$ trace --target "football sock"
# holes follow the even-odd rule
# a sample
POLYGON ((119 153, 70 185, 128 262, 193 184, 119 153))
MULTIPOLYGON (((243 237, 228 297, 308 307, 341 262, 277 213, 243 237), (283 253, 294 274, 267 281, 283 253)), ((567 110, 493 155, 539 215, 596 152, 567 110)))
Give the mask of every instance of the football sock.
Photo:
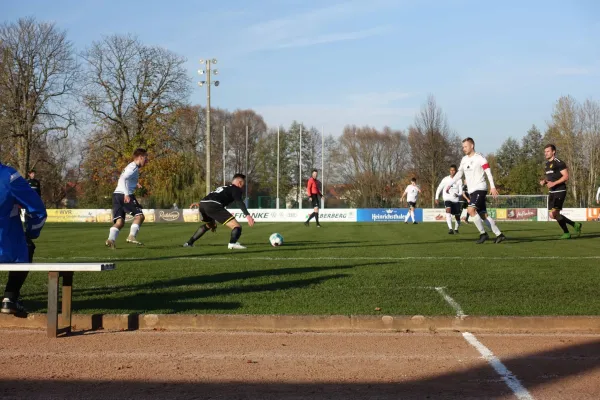
POLYGON ((459 230, 458 229, 460 225, 460 215, 456 215, 455 218, 455 230, 459 230))
POLYGON ((446 221, 449 229, 452 230, 452 217, 450 213, 446 213, 446 221))
POLYGON ((137 235, 140 229, 140 225, 136 224, 132 224, 130 230, 130 236, 136 238, 137 235))
POLYGON ((415 222, 414 210, 411 209, 410 211, 410 215, 412 219, 413 222, 415 222))
POLYGON ((480 233, 481 234, 485 234, 485 230, 483 224, 483 222, 481 218, 477 213, 473 218, 473 222, 480 233))
POLYGON ((309 217, 306 222, 310 222, 311 220, 315 215, 315 214, 314 212, 310 214, 309 217))
POLYGON ((410 212, 408 213, 407 213, 405 218, 405 222, 408 222, 408 220, 410 216, 410 212))
POLYGON ((573 221, 566 217, 561 214, 562 218, 562 221, 563 219, 565 223, 574 227, 575 225, 575 223, 573 221))
POLYGON ((5 290, 4 297, 12 300, 16 300, 20 295, 20 290, 28 275, 29 271, 12 271, 8 273, 8 279, 5 290))
POLYGON ((115 227, 111 227, 109 233, 108 241, 109 240, 117 241, 116 240, 117 238, 119 233, 119 229, 115 227))
POLYGON ((189 244, 192 244, 205 234, 206 232, 210 230, 210 228, 208 228, 206 224, 205 224, 200 227, 197 230, 193 235, 188 241, 189 244))
POLYGON ((465 218, 465 222, 468 222, 469 220, 470 215, 467 213, 465 218))
POLYGON ((317 212, 313 212, 317 225, 319 225, 319 213, 317 212))
POLYGON ((494 220, 488 216, 484 221, 485 221, 486 225, 488 225, 497 237, 498 236, 502 234, 502 233, 498 227, 497 226, 494 220))
POLYGON ((234 244, 237 243, 242 233, 242 228, 240 227, 235 227, 231 232, 230 244, 234 244))
POLYGON ((556 219, 559 225, 562 229, 564 233, 569 233, 569 230, 568 230, 566 218, 560 214, 559 214, 556 219))

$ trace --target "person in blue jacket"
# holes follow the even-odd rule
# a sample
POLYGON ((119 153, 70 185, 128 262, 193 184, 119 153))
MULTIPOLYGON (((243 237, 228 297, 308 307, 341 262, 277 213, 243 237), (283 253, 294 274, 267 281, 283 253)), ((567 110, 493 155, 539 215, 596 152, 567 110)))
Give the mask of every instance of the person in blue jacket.
MULTIPOLYGON (((32 240, 38 238, 46 220, 47 215, 45 207, 39 195, 32 189, 24 178, 13 168, 0 163, 0 263, 32 263, 35 246, 32 240), (20 209, 25 209, 25 233, 20 216, 20 209)), ((25 309, 20 300, 20 290, 28 274, 28 271, 10 271, 0 312, 10 314, 24 313, 25 309)))

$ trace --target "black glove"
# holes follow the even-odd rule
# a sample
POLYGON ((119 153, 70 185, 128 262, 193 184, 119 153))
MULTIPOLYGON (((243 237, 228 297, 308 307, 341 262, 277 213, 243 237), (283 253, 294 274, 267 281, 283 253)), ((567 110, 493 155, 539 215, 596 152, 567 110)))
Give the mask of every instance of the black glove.
POLYGON ((27 237, 26 240, 28 249, 29 257, 29 262, 32 263, 33 261, 33 257, 36 247, 31 238, 27 237))

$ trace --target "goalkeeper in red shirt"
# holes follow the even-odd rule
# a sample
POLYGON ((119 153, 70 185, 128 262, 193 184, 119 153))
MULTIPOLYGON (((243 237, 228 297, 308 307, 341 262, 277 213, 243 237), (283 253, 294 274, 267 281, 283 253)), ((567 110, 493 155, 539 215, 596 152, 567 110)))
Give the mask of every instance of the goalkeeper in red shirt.
POLYGON ((309 223, 314 216, 316 221, 317 227, 321 227, 319 220, 319 211, 320 201, 322 194, 320 189, 321 185, 321 182, 317 180, 318 172, 315 168, 312 172, 312 176, 309 179, 307 185, 307 195, 311 201, 313 209, 313 213, 310 214, 308 220, 304 224, 309 227, 309 223))

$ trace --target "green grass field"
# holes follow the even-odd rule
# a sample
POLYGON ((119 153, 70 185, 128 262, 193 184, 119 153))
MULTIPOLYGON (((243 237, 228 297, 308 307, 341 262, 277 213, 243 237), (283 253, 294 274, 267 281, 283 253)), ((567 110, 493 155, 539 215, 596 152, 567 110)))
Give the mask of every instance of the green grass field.
MULTIPOLYGON (((499 223, 510 240, 497 246, 491 242, 481 245, 473 244, 478 235, 473 225, 463 226, 460 235, 448 236, 446 225, 436 223, 409 225, 393 223, 327 224, 321 229, 300 224, 270 223, 257 224, 252 228, 244 227, 241 242, 249 248, 244 251, 228 251, 229 229, 220 227, 217 234, 207 233, 193 249, 180 247, 196 229, 196 224, 148 224, 142 228, 139 238, 147 246, 137 247, 124 243, 129 227, 119 237, 117 251, 104 248, 108 224, 47 224, 37 244, 36 262, 115 262, 118 270, 100 273, 75 273, 73 308, 76 313, 204 313, 231 314, 323 314, 454 315, 454 311, 434 288, 441 287, 470 315, 600 315, 600 223, 585 223, 583 236, 569 241, 557 240, 562 232, 556 223, 499 223), (268 236, 275 231, 285 237, 285 246, 274 248, 268 244, 268 236)), ((47 298, 47 276, 43 273, 31 273, 23 289, 25 304, 31 312, 45 312, 47 298)), ((5 282, 7 273, 1 273, 0 281, 5 282)))

